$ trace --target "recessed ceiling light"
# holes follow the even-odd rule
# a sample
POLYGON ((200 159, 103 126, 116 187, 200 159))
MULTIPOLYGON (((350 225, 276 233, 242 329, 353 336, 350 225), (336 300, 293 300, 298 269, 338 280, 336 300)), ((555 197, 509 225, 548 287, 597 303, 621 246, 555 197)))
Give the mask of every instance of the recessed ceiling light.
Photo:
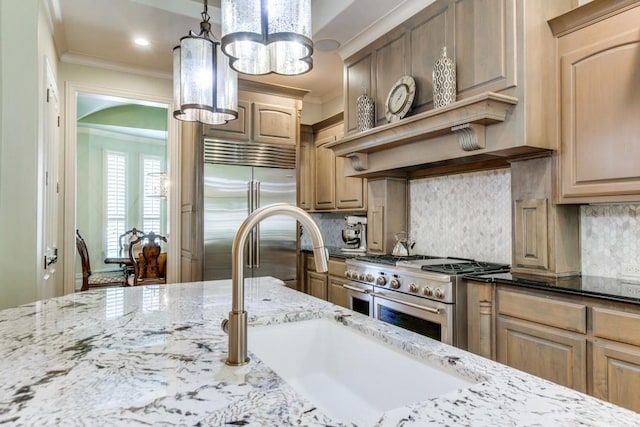
POLYGON ((137 45, 142 46, 149 46, 150 42, 147 39, 140 37, 134 39, 134 43, 137 45))
POLYGON ((320 51, 333 51, 337 49, 340 45, 341 44, 337 41, 333 39, 324 39, 314 42, 314 48, 320 51))

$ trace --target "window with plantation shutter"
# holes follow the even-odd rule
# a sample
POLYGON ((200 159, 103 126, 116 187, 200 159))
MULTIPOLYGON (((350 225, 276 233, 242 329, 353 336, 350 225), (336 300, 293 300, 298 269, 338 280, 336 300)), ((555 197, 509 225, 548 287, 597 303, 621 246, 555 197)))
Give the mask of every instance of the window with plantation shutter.
POLYGON ((119 246, 118 237, 125 231, 126 217, 126 157, 125 153, 119 152, 106 152, 105 161, 106 163, 105 168, 106 198, 105 202, 106 210, 106 234, 107 252, 112 253, 117 253, 119 246))
POLYGON ((160 174, 162 170, 162 158, 153 156, 142 156, 142 177, 144 200, 142 205, 143 229, 146 232, 154 231, 158 234, 162 234, 161 223, 162 225, 161 200, 158 193, 160 185, 160 174))

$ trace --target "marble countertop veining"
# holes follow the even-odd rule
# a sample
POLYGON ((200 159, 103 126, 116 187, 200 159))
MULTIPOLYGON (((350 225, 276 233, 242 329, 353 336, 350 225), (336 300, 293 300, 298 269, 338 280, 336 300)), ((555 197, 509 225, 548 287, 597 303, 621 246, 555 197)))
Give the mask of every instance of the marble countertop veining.
MULTIPOLYGON (((311 402, 298 394, 255 356, 246 367, 234 368, 224 365, 228 339, 219 326, 230 310, 230 284, 229 280, 128 288, 93 290, 0 311, 0 425, 83 425, 100 426, 139 425, 352 426, 332 420, 311 402)), ((263 325, 323 317, 331 318, 458 374, 480 382, 472 386, 381 414, 374 426, 635 426, 640 425, 640 415, 461 350, 369 318, 287 288, 274 278, 247 279, 246 302, 250 325, 263 325)))

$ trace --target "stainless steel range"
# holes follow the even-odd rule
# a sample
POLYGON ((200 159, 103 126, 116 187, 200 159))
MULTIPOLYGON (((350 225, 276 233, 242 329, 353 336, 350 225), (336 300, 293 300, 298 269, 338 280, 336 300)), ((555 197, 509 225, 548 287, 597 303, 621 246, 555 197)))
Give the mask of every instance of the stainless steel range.
POLYGON ((351 309, 361 313, 449 344, 466 349, 467 342, 466 329, 466 288, 462 276, 471 272, 508 271, 509 265, 474 261, 467 259, 437 257, 418 255, 400 257, 387 255, 367 255, 346 260, 346 276, 349 281, 344 287, 348 292, 351 309))

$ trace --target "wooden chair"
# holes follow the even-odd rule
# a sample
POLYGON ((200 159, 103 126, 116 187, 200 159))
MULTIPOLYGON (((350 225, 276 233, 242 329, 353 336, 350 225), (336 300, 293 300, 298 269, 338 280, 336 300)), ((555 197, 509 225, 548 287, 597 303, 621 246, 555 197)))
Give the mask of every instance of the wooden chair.
MULTIPOLYGON (((124 256, 130 259, 128 254, 129 248, 130 243, 137 240, 145 235, 143 231, 138 229, 134 227, 119 236, 119 255, 124 256)), ((134 266, 129 262, 121 266, 124 268, 125 275, 127 282, 134 274, 134 266)), ((136 244, 134 256, 137 257, 141 250, 142 242, 139 242, 136 244)))
POLYGON ((123 270, 111 271, 106 272, 92 273, 90 264, 90 260, 86 244, 84 240, 81 236, 78 229, 76 232, 76 245, 80 256, 82 268, 82 284, 81 291, 85 291, 91 288, 102 287, 127 286, 127 282, 123 270))
POLYGON ((162 252, 161 241, 167 242, 166 237, 151 232, 130 242, 129 247, 129 256, 134 268, 134 273, 133 284, 134 286, 150 284, 166 284, 166 252, 162 252), (142 248, 139 254, 136 254, 136 245, 142 243, 142 248))

